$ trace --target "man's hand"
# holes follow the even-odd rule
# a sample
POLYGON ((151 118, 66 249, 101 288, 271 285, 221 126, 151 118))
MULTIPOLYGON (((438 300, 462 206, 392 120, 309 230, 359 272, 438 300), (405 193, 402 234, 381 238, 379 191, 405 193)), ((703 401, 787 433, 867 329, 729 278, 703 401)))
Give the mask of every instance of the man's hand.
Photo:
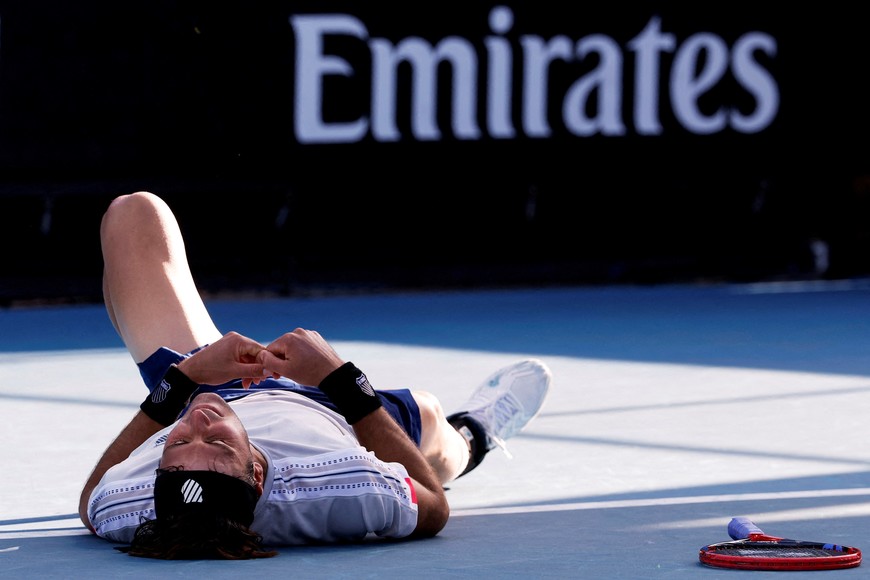
MULTIPOLYGON (((434 536, 445 526, 450 511, 443 488, 434 471, 420 451, 392 417, 382 408, 376 408, 352 424, 360 443, 383 461, 401 463, 414 481, 419 513, 415 536, 434 536)), ((345 363, 328 343, 316 332, 298 328, 275 340, 259 353, 258 358, 267 372, 287 377, 301 384, 312 386, 320 386, 326 377, 345 363)), ((342 414, 340 401, 334 401, 342 414)))
POLYGON ((304 385, 317 386, 333 371, 345 363, 318 332, 298 328, 293 331, 285 334, 272 342, 258 354, 257 359, 266 373, 275 376, 284 376, 304 385))
POLYGON ((210 385, 219 385, 234 379, 242 379, 242 386, 247 389, 252 384, 257 384, 265 377, 263 365, 259 362, 258 355, 266 348, 259 343, 236 332, 231 331, 218 340, 180 362, 177 366, 186 376, 196 383, 210 385))

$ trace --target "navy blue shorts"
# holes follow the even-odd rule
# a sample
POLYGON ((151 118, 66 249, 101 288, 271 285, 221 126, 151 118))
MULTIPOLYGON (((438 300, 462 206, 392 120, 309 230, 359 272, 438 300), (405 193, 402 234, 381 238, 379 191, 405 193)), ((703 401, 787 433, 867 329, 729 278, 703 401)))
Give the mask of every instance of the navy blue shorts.
MULTIPOLYGON (((305 386, 284 378, 266 378, 257 385, 251 385, 250 389, 242 389, 240 379, 222 385, 212 386, 201 386, 200 391, 215 392, 227 401, 239 398, 259 390, 285 390, 300 394, 314 400, 337 413, 337 408, 322 391, 315 387, 305 386)), ((376 390, 385 409, 398 423, 419 447, 421 439, 421 422, 419 409, 409 389, 376 390)), ((186 354, 182 354, 166 347, 161 347, 141 363, 137 365, 148 389, 153 390, 159 383, 169 366, 194 354, 198 349, 186 354)))

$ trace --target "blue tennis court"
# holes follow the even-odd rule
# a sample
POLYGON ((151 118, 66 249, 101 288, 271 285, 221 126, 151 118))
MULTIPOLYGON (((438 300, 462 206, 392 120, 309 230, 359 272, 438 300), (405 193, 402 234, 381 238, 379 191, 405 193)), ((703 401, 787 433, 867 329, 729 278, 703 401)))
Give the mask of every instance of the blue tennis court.
MULTIPOLYGON (((770 534, 800 539, 828 541, 870 549, 870 298, 870 281, 860 280, 733 285, 582 287, 284 298, 214 298, 207 301, 218 326, 267 341, 297 326, 317 329, 380 388, 411 387, 435 392, 450 413, 489 372, 520 358, 539 357, 553 370, 553 388, 540 416, 509 443, 512 459, 494 450, 479 469, 449 486, 453 517, 439 536, 431 540, 324 547, 283 548, 275 559, 237 562, 166 562, 130 558, 86 532, 76 516, 79 489, 101 453, 133 414, 145 391, 134 365, 99 305, 42 307, 0 311, 0 480, 0 578, 230 577, 280 575, 302 578, 733 578, 745 573, 704 567, 697 560, 700 546, 728 539, 726 527, 732 516, 749 516, 770 534)), ((802 574, 866 577, 866 563, 857 569, 802 574)))

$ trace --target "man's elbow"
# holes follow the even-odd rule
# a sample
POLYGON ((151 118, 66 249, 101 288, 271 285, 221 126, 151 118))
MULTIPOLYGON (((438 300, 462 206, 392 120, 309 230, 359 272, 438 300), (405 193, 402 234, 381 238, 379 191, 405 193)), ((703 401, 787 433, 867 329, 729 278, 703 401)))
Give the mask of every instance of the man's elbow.
POLYGON ((418 522, 413 534, 414 537, 421 538, 432 537, 436 535, 445 527, 450 515, 450 509, 445 497, 441 496, 438 500, 434 502, 424 510, 421 509, 418 516, 418 522))
POLYGON ((92 533, 96 533, 94 528, 92 524, 90 522, 86 514, 80 514, 80 518, 85 527, 92 533))
POLYGON ((87 504, 90 494, 91 488, 85 487, 81 493, 79 504, 79 516, 81 521, 90 532, 95 533, 95 529, 91 523, 88 514, 87 504))

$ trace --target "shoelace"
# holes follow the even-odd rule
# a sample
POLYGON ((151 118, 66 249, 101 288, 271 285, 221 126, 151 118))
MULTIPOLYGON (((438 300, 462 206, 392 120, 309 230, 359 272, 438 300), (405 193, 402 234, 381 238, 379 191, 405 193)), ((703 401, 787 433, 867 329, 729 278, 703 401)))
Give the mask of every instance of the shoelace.
POLYGON ((514 435, 522 426, 524 411, 512 395, 505 394, 493 403, 482 408, 486 410, 484 416, 491 430, 487 435, 490 440, 505 453, 508 458, 512 458, 512 454, 508 450, 503 438, 493 433, 495 432, 504 433, 507 438, 514 435))

